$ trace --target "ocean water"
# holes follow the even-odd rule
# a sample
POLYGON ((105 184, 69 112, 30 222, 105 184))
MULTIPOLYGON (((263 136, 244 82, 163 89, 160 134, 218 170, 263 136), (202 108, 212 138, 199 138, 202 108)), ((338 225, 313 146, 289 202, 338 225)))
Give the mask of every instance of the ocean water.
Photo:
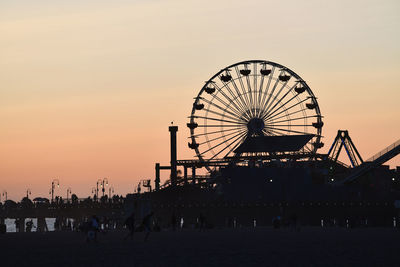
MULTIPOLYGON (((15 219, 6 218, 5 221, 6 226, 7 230, 5 231, 12 233, 12 232, 16 232, 15 219)), ((49 231, 54 231, 54 226, 55 218, 45 218, 47 226, 49 231)), ((32 232, 36 232, 37 228, 37 219, 35 218, 26 218, 25 223, 29 220, 32 219, 34 227, 33 226, 32 232)))

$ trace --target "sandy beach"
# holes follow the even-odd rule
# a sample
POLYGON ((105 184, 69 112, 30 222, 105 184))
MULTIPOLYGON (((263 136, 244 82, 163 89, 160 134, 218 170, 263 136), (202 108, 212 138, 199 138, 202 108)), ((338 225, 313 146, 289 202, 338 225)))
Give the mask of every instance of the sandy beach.
POLYGON ((125 231, 116 231, 98 235, 98 243, 86 243, 84 234, 73 232, 21 233, 11 233, 0 236, 0 244, 1 266, 153 266, 311 266, 400 266, 400 231, 390 228, 347 229, 339 228, 303 228, 299 233, 285 229, 275 230, 268 227, 262 228, 222 229, 215 229, 202 232, 191 230, 178 231, 174 232, 167 230, 151 234, 147 242, 143 242, 144 232, 136 233, 134 240, 123 241, 125 231))

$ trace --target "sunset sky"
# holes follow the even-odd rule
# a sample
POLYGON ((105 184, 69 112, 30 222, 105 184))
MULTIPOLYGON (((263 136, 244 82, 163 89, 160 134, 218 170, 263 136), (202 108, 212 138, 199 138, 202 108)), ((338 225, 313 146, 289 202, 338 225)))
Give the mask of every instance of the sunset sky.
MULTIPOLYGON (((396 0, 358 1, 260 1, 122 0, 107 1, 75 0, 63 1, 35 0, 3 0, 0 7, 0 191, 7 190, 9 199, 20 200, 28 187, 34 196, 47 197, 52 179, 59 178, 61 187, 55 193, 65 198, 68 186, 80 197, 87 197, 99 178, 107 177, 118 194, 130 193, 141 179, 154 179, 154 164, 158 162, 167 165, 169 161, 169 138, 168 127, 172 121, 180 127, 178 133, 178 159, 191 159, 195 155, 187 146, 188 131, 186 124, 195 97, 205 81, 221 69, 236 62, 251 59, 259 59, 277 62, 292 69, 306 81, 317 97, 324 118, 323 141, 326 145, 321 151, 326 153, 339 129, 347 129, 364 159, 368 158, 400 138, 400 2, 396 0)), ((388 163, 393 167, 400 164, 399 156, 388 163)), ((164 172, 162 178, 166 180, 168 173, 164 172)))

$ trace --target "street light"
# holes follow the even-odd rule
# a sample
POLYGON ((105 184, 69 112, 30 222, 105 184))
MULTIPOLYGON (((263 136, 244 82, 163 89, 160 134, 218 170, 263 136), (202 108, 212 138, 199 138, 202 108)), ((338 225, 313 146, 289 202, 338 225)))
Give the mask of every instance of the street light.
POLYGON ((109 196, 108 194, 109 198, 113 198, 112 197, 111 193, 114 193, 114 190, 113 186, 110 186, 109 189, 109 196))
POLYGON ((51 194, 51 201, 53 204, 54 200, 54 194, 55 186, 57 185, 58 188, 59 186, 59 180, 57 179, 53 179, 52 183, 51 184, 51 189, 49 193, 51 194))
POLYGON ((67 190, 67 202, 68 204, 69 196, 71 194, 71 190, 70 186, 67 190))
POLYGON ((7 192, 5 189, 2 194, 4 197, 5 195, 5 200, 3 201, 7 201, 7 192))
POLYGON ((106 178, 105 177, 102 181, 102 194, 103 198, 105 194, 105 186, 108 186, 108 179, 106 178))
POLYGON ((98 200, 99 198, 98 194, 99 192, 99 184, 101 188, 102 186, 102 196, 104 197, 105 190, 105 186, 108 186, 108 179, 106 178, 102 179, 104 180, 99 179, 96 183, 96 195, 98 200))
POLYGON ((31 190, 28 188, 26 191, 26 198, 29 199, 29 195, 31 194, 31 190))
POLYGON ((98 179, 96 183, 96 198, 98 202, 98 197, 99 199, 98 195, 99 189, 99 184, 101 187, 102 180, 100 179, 98 179))
POLYGON ((92 191, 91 191, 93 195, 94 193, 93 198, 97 197, 96 196, 96 188, 94 187, 92 187, 92 191))

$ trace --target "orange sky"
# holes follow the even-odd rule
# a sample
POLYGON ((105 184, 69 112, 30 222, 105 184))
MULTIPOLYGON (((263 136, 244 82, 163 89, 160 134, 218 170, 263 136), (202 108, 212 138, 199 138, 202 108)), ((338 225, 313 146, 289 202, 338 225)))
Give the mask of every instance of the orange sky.
MULTIPOLYGON (((107 177, 119 195, 131 192, 139 180, 154 177, 154 162, 167 164, 169 160, 169 144, 168 127, 171 121, 180 126, 178 134, 178 158, 193 158, 193 153, 186 145, 189 132, 185 125, 195 97, 205 81, 222 68, 239 61, 250 59, 262 59, 277 62, 288 67, 305 79, 317 97, 325 123, 323 130, 325 147, 321 152, 326 152, 338 129, 348 129, 352 138, 363 157, 367 158, 400 138, 399 100, 400 40, 399 1, 227 1, 70 1, 3 1, 0 5, 0 191, 7 190, 9 198, 20 200, 28 187, 34 196, 48 196, 51 180, 56 176, 62 185, 56 193, 65 197, 68 186, 81 197, 87 196, 99 178, 107 177)), ((390 162, 391 166, 400 165, 398 157, 390 162)))

